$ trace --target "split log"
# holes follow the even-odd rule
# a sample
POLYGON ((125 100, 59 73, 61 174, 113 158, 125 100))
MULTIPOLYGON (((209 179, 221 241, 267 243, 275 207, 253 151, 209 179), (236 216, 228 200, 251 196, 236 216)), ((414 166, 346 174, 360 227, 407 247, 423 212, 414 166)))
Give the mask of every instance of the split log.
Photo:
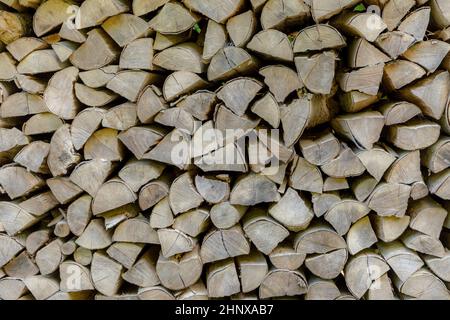
POLYGON ((382 105, 379 110, 385 117, 385 124, 388 126, 404 123, 410 120, 416 116, 421 114, 420 108, 413 104, 405 101, 396 102, 388 103, 382 105))
POLYGON ((160 76, 154 73, 150 73, 140 70, 124 70, 119 72, 107 83, 106 87, 116 93, 132 102, 136 102, 140 93, 147 85, 157 83, 160 81, 160 76))
POLYGON ((244 3, 244 0, 233 0, 229 2, 224 3, 219 0, 213 0, 210 2, 206 3, 200 0, 183 0, 183 4, 189 9, 195 12, 198 12, 212 20, 218 23, 222 23, 232 16, 233 16, 240 10, 244 3))
POLYGON ((247 48, 252 51, 265 57, 266 58, 280 61, 289 62, 293 61, 293 50, 290 42, 287 35, 277 30, 272 29, 268 29, 260 32, 255 35, 247 45, 247 48))
POLYGON ((347 234, 347 238, 346 238, 349 252, 352 256, 363 250, 367 248, 370 248, 373 244, 377 242, 377 238, 375 233, 372 227, 368 216, 362 218, 353 224, 350 228, 347 234))
POLYGON ((122 69, 136 69, 151 70, 154 68, 153 63, 153 38, 143 38, 141 39, 137 39, 127 44, 122 51, 120 58, 119 67, 122 69))
POLYGON ((208 20, 205 37, 203 50, 202 55, 202 59, 209 62, 212 58, 219 50, 224 48, 228 37, 225 27, 221 24, 218 23, 213 20, 208 20))
POLYGON ((448 168, 450 165, 448 162, 450 149, 450 138, 443 136, 434 144, 424 151, 421 155, 421 163, 430 170, 434 173, 440 172, 448 168))
POLYGON ((250 10, 243 13, 230 18, 227 22, 226 29, 231 39, 236 47, 243 47, 249 42, 255 31, 257 26, 257 21, 254 14, 252 10, 250 10))
POLYGON ((442 281, 432 273, 428 269, 422 268, 412 275, 409 279, 404 282, 397 282, 396 285, 397 288, 401 293, 416 299, 431 300, 449 300, 449 293, 446 287, 442 281))
POLYGON ((109 258, 105 254, 98 252, 94 253, 90 270, 93 284, 96 290, 103 294, 107 296, 111 296, 116 294, 120 287, 122 280, 121 275, 123 267, 120 264, 109 258))
POLYGON ((260 69, 259 72, 264 78, 264 83, 268 86, 270 91, 274 96, 279 103, 284 102, 287 96, 294 91, 303 87, 303 85, 295 71, 285 66, 281 65, 274 65, 270 66, 267 66, 260 69))
POLYGON ((155 17, 149 21, 149 27, 158 32, 165 34, 179 34, 192 28, 194 24, 198 22, 199 18, 198 16, 185 8, 182 4, 169 2, 165 4, 155 17), (176 17, 176 20, 173 18, 176 17))
POLYGON ((149 28, 149 26, 146 21, 134 15, 122 13, 122 14, 115 15, 109 18, 104 22, 102 24, 102 29, 121 47, 125 46, 138 38, 145 36, 149 28))
POLYGON ((219 81, 229 79, 238 74, 242 75, 254 71, 257 67, 257 61, 247 52, 243 49, 235 47, 230 46, 219 50, 212 58, 209 66, 207 72, 207 77, 209 81, 219 81))
POLYGON ((349 229, 352 224, 368 214, 370 211, 369 207, 363 203, 350 199, 341 199, 341 200, 330 207, 330 208, 324 216, 325 220, 329 222, 337 232, 339 235, 343 235, 347 233, 349 229))
POLYGON ((149 249, 151 250, 147 250, 131 268, 122 274, 123 279, 128 282, 136 285, 140 287, 149 287, 158 285, 160 282, 157 272, 156 267, 156 263, 158 252, 155 250, 149 249))
POLYGON ((378 238, 385 242, 390 242, 395 240, 399 238, 404 232, 408 228, 410 221, 410 216, 406 215, 402 217, 388 216, 387 217, 376 215, 370 215, 372 225, 377 237, 378 238))
POLYGON ((445 250, 442 244, 439 240, 432 237, 428 235, 412 230, 408 230, 401 236, 401 240, 405 246, 409 248, 414 251, 438 257, 443 257, 445 254, 445 250))
POLYGON ((434 194, 440 198, 446 200, 450 200, 450 184, 449 186, 450 180, 449 178, 450 174, 450 169, 444 169, 446 170, 439 172, 441 173, 434 174, 429 177, 427 181, 428 188, 430 192, 430 193, 434 194))
POLYGON ((77 21, 76 21, 78 29, 82 29, 99 25, 108 18, 129 10, 129 7, 126 1, 122 0, 116 0, 105 2, 98 2, 94 0, 89 0, 82 3, 77 14, 78 14, 77 21))
POLYGON ((310 15, 310 9, 307 4, 302 1, 271 0, 267 1, 262 10, 260 19, 262 28, 265 29, 282 29, 297 26, 303 24, 310 15))
POLYGON ((208 294, 209 297, 221 297, 230 296, 236 293, 240 292, 240 284, 234 261, 231 259, 227 259, 216 263, 210 264, 207 270, 206 281, 207 282, 208 294))
POLYGON ((264 279, 259 289, 259 295, 261 299, 267 299, 265 298, 275 297, 292 296, 305 294, 307 290, 307 281, 304 273, 300 270, 290 271, 292 270, 279 269, 271 269, 264 279))
POLYGON ((413 119, 405 123, 388 127, 388 140, 395 146, 401 149, 409 151, 424 149, 434 144, 439 139, 440 127, 436 123, 426 120, 413 119))

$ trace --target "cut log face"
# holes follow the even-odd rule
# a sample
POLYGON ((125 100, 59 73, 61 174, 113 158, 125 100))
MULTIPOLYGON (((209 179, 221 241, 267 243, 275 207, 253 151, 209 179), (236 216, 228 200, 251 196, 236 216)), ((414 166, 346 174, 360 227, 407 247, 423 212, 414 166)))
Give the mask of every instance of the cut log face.
POLYGON ((450 241, 450 6, 447 0, 83 0, 0 0, 0 300, 201 300, 220 298, 235 300, 280 299, 333 300, 380 300, 449 299, 450 241))

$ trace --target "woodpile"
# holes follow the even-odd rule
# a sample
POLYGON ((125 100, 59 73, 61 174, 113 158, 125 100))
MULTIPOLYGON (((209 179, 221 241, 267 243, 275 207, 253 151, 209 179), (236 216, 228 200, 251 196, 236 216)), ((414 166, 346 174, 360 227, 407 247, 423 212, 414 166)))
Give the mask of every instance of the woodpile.
POLYGON ((291 296, 307 299, 450 299, 450 2, 446 0, 101 0, 0 0, 0 300, 19 299, 206 299, 210 298, 265 299, 291 296))

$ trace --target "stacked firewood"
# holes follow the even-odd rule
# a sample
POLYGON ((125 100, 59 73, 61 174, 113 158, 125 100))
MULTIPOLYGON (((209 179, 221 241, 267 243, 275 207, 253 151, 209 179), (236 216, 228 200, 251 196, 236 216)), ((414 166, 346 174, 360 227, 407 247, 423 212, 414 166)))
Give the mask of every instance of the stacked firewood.
POLYGON ((450 1, 446 0, 91 0, 0 0, 0 299, 264 299, 291 296, 308 299, 450 299, 450 97, 450 1))

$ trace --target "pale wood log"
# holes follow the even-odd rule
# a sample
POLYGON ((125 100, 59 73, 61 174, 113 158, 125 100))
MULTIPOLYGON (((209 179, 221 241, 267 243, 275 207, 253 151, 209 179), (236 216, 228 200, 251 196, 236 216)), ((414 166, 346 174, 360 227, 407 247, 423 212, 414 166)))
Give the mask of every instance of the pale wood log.
POLYGON ((170 2, 165 4, 155 17, 149 21, 149 27, 158 32, 164 34, 170 34, 168 35, 178 34, 182 33, 192 28, 199 20, 199 16, 191 11, 186 9, 181 3, 170 2))
POLYGON ((169 228, 160 229, 156 232, 159 239, 159 243, 161 244, 161 251, 163 255, 167 258, 178 254, 192 251, 197 244, 197 239, 193 238, 178 230, 169 228))
POLYGON ((78 47, 78 45, 70 41, 61 41, 54 44, 52 44, 52 48, 55 53, 60 61, 64 63, 68 61, 71 55, 78 47))
POLYGON ((305 296, 305 300, 334 300, 338 298, 341 294, 339 289, 336 285, 334 281, 330 280, 324 280, 317 277, 311 277, 308 281, 308 290, 305 296))
POLYGON ((184 212, 188 211, 190 209, 198 207, 204 200, 200 194, 196 190, 192 176, 188 173, 185 173, 174 180, 170 188, 169 195, 169 202, 173 211, 174 215, 184 212))
POLYGON ((428 188, 430 193, 435 195, 442 199, 446 200, 450 200, 450 169, 445 169, 445 170, 430 176, 427 181, 428 188))
POLYGON ((150 1, 140 0, 133 0, 132 5, 133 14, 137 16, 141 16, 146 14, 150 12, 156 11, 158 8, 170 1, 168 0, 154 0, 150 1))
POLYGON ((174 221, 174 217, 170 206, 168 197, 164 197, 164 198, 160 200, 157 204, 155 204, 152 210, 150 217, 150 227, 157 229, 162 228, 166 228, 171 227, 174 221))
POLYGON ((189 9, 195 12, 201 13, 201 14, 218 23, 223 23, 231 17, 235 15, 244 5, 244 0, 234 0, 224 3, 219 0, 213 0, 206 3, 200 0, 182 0, 183 4, 189 9))
MULTIPOLYGON (((34 76, 17 74, 15 80, 14 79, 15 85, 16 85, 24 91, 29 93, 32 94, 43 94, 47 85, 47 82, 43 79, 34 76)), ((5 88, 2 90, 7 91, 11 89, 5 89, 5 88)), ((5 94, 6 92, 2 93, 5 94)))
POLYGON ((85 42, 87 38, 87 34, 86 30, 80 30, 72 28, 72 26, 69 21, 64 21, 60 29, 58 35, 63 39, 76 43, 81 43, 85 42))
POLYGON ((375 95, 370 95, 357 91, 349 91, 351 92, 342 93, 339 98, 341 105, 343 111, 348 112, 357 112, 369 107, 380 99, 381 95, 379 93, 375 95))
POLYGON ((26 251, 22 251, 19 255, 14 258, 7 264, 3 268, 6 275, 13 278, 23 279, 27 277, 35 275, 39 273, 39 269, 34 262, 34 260, 26 251))
POLYGON ((290 235, 287 229, 273 219, 268 216, 267 213, 259 209, 254 209, 246 214, 243 220, 243 229, 246 235, 256 247, 258 250, 267 255, 271 253, 274 248, 287 237, 290 235))
POLYGON ((416 200, 420 199, 427 196, 429 193, 428 187, 427 186, 424 181, 417 181, 419 182, 414 182, 411 186, 411 193, 410 195, 411 199, 416 200))
POLYGON ((138 98, 137 103, 136 111, 139 119, 144 124, 152 122, 155 116, 160 111, 168 107, 166 102, 163 97, 160 89, 155 86, 151 85, 144 88, 138 98))
POLYGON ((268 0, 265 4, 262 10, 260 19, 261 25, 263 29, 284 29, 290 27, 294 27, 302 24, 308 19, 311 14, 310 9, 307 4, 302 1, 293 0, 268 0))
POLYGON ((209 203, 215 204, 220 203, 228 199, 230 191, 229 183, 217 179, 209 178, 211 177, 197 175, 195 178, 195 185, 198 192, 202 197, 204 199, 209 203))
POLYGON ((278 246, 270 253, 269 258, 273 266, 279 269, 295 270, 300 268, 304 261, 307 253, 300 253, 295 251, 290 243, 285 243, 278 246))
POLYGON ((403 60, 398 60, 391 63, 386 64, 384 71, 383 82, 385 86, 391 90, 396 90, 401 88, 409 84, 414 81, 423 77, 427 73, 424 69, 418 65, 412 62, 403 60))
POLYGON ((114 129, 109 128, 105 128, 94 132, 86 142, 84 148, 84 157, 86 160, 97 159, 103 159, 109 161, 121 161, 124 156, 124 146, 120 142, 118 138, 118 131, 114 129))
POLYGON ((263 280, 259 289, 259 298, 264 299, 274 297, 292 296, 305 294, 307 291, 307 286, 308 286, 306 278, 302 270, 297 270, 293 271, 284 269, 280 269, 272 268, 263 280))
POLYGON ((344 178, 361 175, 365 170, 365 168, 363 164, 350 148, 342 145, 339 155, 337 157, 325 164, 320 167, 323 172, 329 176, 337 178, 344 178))
POLYGON ((379 255, 371 251, 364 251, 351 258, 345 268, 345 281, 350 292, 359 300, 369 289, 373 283, 375 281, 384 275, 390 268, 383 258, 379 255))
POLYGON ((324 216, 325 220, 329 222, 337 232, 339 235, 343 235, 347 233, 351 225, 352 224, 368 214, 370 212, 370 208, 365 204, 361 202, 351 199, 341 199, 341 201, 331 206, 324 216))
POLYGON ((231 46, 219 50, 212 58, 207 71, 207 77, 209 81, 220 81, 229 79, 237 75, 242 75, 254 71, 258 65, 258 61, 247 52, 244 49, 231 46))
POLYGON ((382 182, 377 186, 369 197, 366 201, 368 207, 375 211, 378 215, 383 216, 391 216, 402 217, 405 213, 408 206, 408 201, 410 194, 411 187, 407 185, 398 183, 386 183, 382 182))
POLYGON ((232 189, 230 196, 230 203, 234 205, 238 205, 251 206, 259 203, 270 202, 277 202, 281 198, 276 188, 276 185, 266 177, 261 175, 257 174, 250 173, 235 183, 232 189))
POLYGON ((0 243, 2 244, 1 249, 1 253, 0 266, 3 267, 9 262, 19 253, 24 249, 24 246, 22 245, 13 238, 7 235, 1 233, 0 238, 0 243))
POLYGON ((58 269, 60 264, 61 264, 65 257, 61 251, 61 247, 63 243, 61 239, 56 239, 36 252, 36 256, 35 257, 36 263, 40 270, 40 274, 44 275, 48 275, 52 273, 58 269))
POLYGON ((107 257, 104 253, 98 252, 94 253, 90 270, 93 284, 96 290, 103 294, 107 296, 111 296, 115 295, 118 291, 121 285, 122 281, 121 275, 123 268, 120 264, 107 257))
POLYGON ((2 103, 1 114, 3 118, 24 116, 29 115, 36 114, 48 111, 47 107, 45 105, 44 101, 41 96, 24 92, 19 92, 7 97, 2 103))
POLYGON ((296 191, 290 188, 288 188, 284 195, 277 203, 270 206, 268 211, 271 216, 281 223, 288 229, 295 232, 306 229, 314 216, 310 202, 296 191))
POLYGON ((384 115, 385 119, 385 124, 388 126, 404 123, 410 120, 416 116, 422 114, 420 108, 413 104, 405 101, 398 102, 394 102, 383 104, 378 110, 384 115))
POLYGON ((99 107, 104 106, 110 103, 116 99, 118 95, 108 90, 104 89, 94 89, 79 83, 75 83, 74 90, 75 88, 75 94, 78 100, 85 105, 92 107, 99 107))
POLYGON ((346 46, 346 41, 337 29, 327 24, 316 24, 316 25, 307 27, 301 30, 296 37, 293 46, 293 53, 304 53, 310 51, 315 51, 329 49, 339 49, 346 46))
POLYGON ((410 0, 405 1, 397 0, 387 2, 383 9, 382 16, 383 21, 385 22, 389 31, 394 30, 399 24, 403 18, 416 3, 410 0))
POLYGON ((27 293, 27 290, 25 285, 23 281, 19 279, 6 277, 0 280, 0 298, 3 300, 17 300, 22 296, 27 293))
POLYGON ((71 202, 84 191, 66 177, 56 177, 45 180, 48 186, 55 197, 61 204, 65 204, 71 202))
POLYGON ((13 80, 16 76, 17 74, 16 61, 12 58, 10 54, 6 52, 2 52, 1 54, 0 52, 0 63, 1 69, 0 76, 0 80, 9 81, 13 80))
POLYGON ((112 231, 106 230, 102 219, 92 219, 79 237, 76 241, 76 244, 84 248, 91 250, 95 250, 102 249, 106 248, 112 244, 112 231))
POLYGON ((28 213, 15 203, 2 201, 0 204, 0 222, 8 235, 12 236, 24 230, 33 225, 39 221, 39 219, 28 213))
POLYGON ((220 89, 217 93, 217 97, 224 102, 227 108, 228 108, 236 114, 240 116, 244 115, 244 114, 250 103, 255 97, 262 88, 262 84, 258 81, 254 79, 250 78, 246 78, 236 78, 228 82, 223 86, 220 89))
POLYGON ((420 168, 420 151, 413 151, 411 152, 401 152, 398 157, 396 161, 394 162, 386 173, 385 178, 386 182, 394 183, 411 184, 418 181, 422 181, 422 174, 420 168))
POLYGON ((406 52, 402 54, 403 57, 421 66, 429 73, 435 72, 440 65, 450 50, 450 45, 445 42, 437 40, 421 41, 409 48, 406 52), (426 59, 424 58, 426 55, 426 59))
POLYGON ((424 114, 435 119, 440 119, 444 111, 447 101, 448 94, 450 89, 450 77, 448 71, 441 71, 423 79, 412 85, 405 88, 400 91, 401 96, 406 100, 419 106, 424 114))
MULTIPOLYGON (((142 210, 146 210, 152 207, 165 197, 169 195, 169 185, 167 179, 163 175, 162 179, 156 180, 157 181, 152 181, 142 187, 139 193, 139 206, 142 210)), ((169 196, 167 198, 170 204, 169 196)))
POLYGON ((262 97, 258 100, 254 102, 250 110, 257 115, 262 119, 266 121, 274 128, 278 128, 280 124, 281 119, 280 110, 278 103, 273 95, 269 92, 262 97))
POLYGON ((116 74, 119 70, 119 65, 107 65, 107 66, 96 69, 85 71, 80 72, 79 75, 80 79, 82 80, 84 84, 92 88, 99 88, 105 86, 116 74))
POLYGON ((176 71, 187 71, 197 73, 201 73, 206 70, 206 66, 202 61, 202 52, 200 47, 196 44, 192 42, 187 42, 168 48, 162 51, 155 55, 153 59, 153 64, 167 70, 176 71))
POLYGON ((39 113, 33 116, 26 121, 23 125, 22 129, 25 135, 34 135, 50 133, 54 132, 63 125, 63 121, 57 116, 51 113, 45 112, 43 113, 39 113))
POLYGON ((207 284, 208 296, 212 298, 218 298, 232 295, 240 292, 241 286, 233 259, 229 259, 218 262, 209 265, 206 274, 206 280, 207 284))
POLYGON ((258 32, 247 45, 248 49, 268 59, 280 61, 289 62, 293 61, 293 51, 292 46, 286 34, 274 29, 269 29, 258 32))
POLYGON ((102 126, 106 128, 110 128, 123 131, 128 129, 136 125, 138 121, 137 117, 136 108, 136 104, 127 102, 111 108, 104 114, 102 122, 102 126))
POLYGON ((253 249, 249 255, 240 256, 236 258, 237 267, 239 271, 241 284, 243 293, 247 293, 252 291, 258 288, 265 277, 268 271, 268 265, 266 259, 263 254, 253 249))
POLYGON ((84 266, 89 266, 92 260, 92 251, 88 249, 82 247, 78 247, 73 254, 74 261, 84 266))
POLYGON ((156 35, 154 41, 154 49, 158 51, 164 50, 173 45, 175 45, 185 41, 185 38, 190 36, 191 32, 191 30, 189 30, 179 34, 163 34, 159 32, 156 32, 156 35))
POLYGON ((156 265, 156 272, 163 286, 171 290, 179 290, 187 288, 196 283, 200 278, 203 268, 203 264, 199 254, 199 249, 197 245, 192 251, 184 254, 180 257, 175 257, 167 258, 160 254, 156 265))
POLYGON ((65 175, 69 170, 79 162, 81 158, 79 154, 75 152, 72 142, 70 132, 70 125, 61 125, 56 131, 53 135, 50 142, 50 146, 48 155, 47 162, 49 169, 53 176, 65 175))
POLYGON ((313 210, 316 216, 316 217, 320 217, 324 215, 333 205, 340 201, 340 199, 339 195, 335 192, 331 192, 329 193, 312 193, 312 198, 313 210))
POLYGON ((351 0, 346 0, 337 2, 330 0, 311 0, 311 13, 314 20, 317 23, 327 20, 332 17, 342 12, 342 11, 355 5, 359 1, 351 0))
POLYGON ((63 238, 67 237, 70 233, 70 230, 66 220, 62 220, 57 223, 56 224, 54 228, 54 233, 57 237, 62 238, 63 238))
POLYGON ((378 92, 380 84, 382 80, 383 74, 384 64, 381 63, 373 66, 369 66, 353 71, 347 73, 339 74, 337 80, 341 88, 344 92, 348 92, 356 90, 369 95, 376 95, 378 92))
POLYGON ((415 40, 422 41, 426 33, 430 20, 430 16, 431 8, 427 6, 423 6, 416 9, 406 16, 397 28, 399 31, 407 33, 415 37, 415 40))
POLYGON ((157 273, 156 266, 158 256, 158 252, 153 248, 146 251, 131 268, 122 274, 122 278, 129 283, 134 284, 140 287, 149 287, 159 285, 160 281, 157 273))
MULTIPOLYGON (((141 159, 151 147, 158 143, 163 137, 164 131, 156 127, 132 127, 122 132, 118 136, 119 140, 134 154, 137 159, 141 159)), ((124 117, 129 117, 126 112, 128 108, 124 108, 116 111, 124 112, 124 117)), ((110 117, 114 116, 110 113, 110 117)))
POLYGON ((252 9, 245 12, 234 16, 227 20, 226 29, 229 35, 231 40, 236 47, 242 47, 246 45, 250 40, 255 32, 257 27, 257 21, 252 9))
POLYGON ((109 17, 115 16, 130 9, 127 1, 123 0, 103 1, 87 0, 82 3, 78 12, 76 21, 78 29, 82 29, 99 25, 109 17))
POLYGON ((132 14, 124 13, 116 15, 109 18, 104 22, 102 23, 102 27, 105 32, 121 47, 125 46, 138 38, 144 37, 148 31, 149 27, 148 23, 144 20, 132 14))
POLYGON ((92 205, 92 211, 94 215, 96 215, 118 208, 127 204, 132 203, 137 200, 137 196, 132 190, 126 183, 119 179, 115 178, 108 181, 103 184, 98 190, 93 200, 92 205))
POLYGON ((394 272, 397 277, 402 281, 406 281, 409 277, 421 268, 424 264, 424 263, 417 253, 411 250, 404 246, 398 241, 387 243, 383 243, 381 242, 377 244, 379 250, 381 254, 394 272))
POLYGON ((349 47, 348 62, 349 67, 353 68, 357 68, 366 67, 372 65, 376 65, 380 63, 387 63, 391 59, 364 38, 358 38, 351 43, 349 47))
POLYGON ((225 47, 228 36, 224 25, 218 23, 213 20, 208 20, 205 37, 202 55, 202 59, 206 61, 210 61, 215 54, 221 49, 225 47))
POLYGON ((7 194, 11 200, 28 194, 39 189, 43 186, 44 182, 40 177, 27 171, 25 168, 13 164, 11 165, 5 165, 0 168, 0 184, 7 194))
POLYGON ((441 258, 439 258, 431 256, 424 256, 424 260, 426 264, 436 276, 438 276, 441 280, 445 282, 449 282, 450 276, 450 270, 449 272, 450 264, 450 253, 447 249, 445 255, 441 258))
POLYGON ((140 214, 138 217, 131 219, 126 220, 120 223, 116 228, 113 235, 112 240, 116 242, 116 241, 136 243, 144 243, 157 244, 159 243, 158 236, 155 230, 150 227, 149 221, 140 214))
POLYGON ((362 218, 353 224, 348 231, 346 240, 348 246, 348 250, 351 255, 354 255, 363 250, 371 247, 375 243, 377 242, 377 238, 375 233, 372 227, 368 216, 362 218))
POLYGON ((367 300, 396 300, 396 295, 395 297, 394 292, 391 281, 388 274, 386 273, 374 281, 373 282, 369 289, 367 293, 367 300))
POLYGON ((404 245, 414 251, 433 256, 439 257, 443 257, 445 254, 445 250, 443 244, 439 240, 432 237, 428 235, 415 231, 411 230, 407 230, 400 238, 404 245))
POLYGON ((405 123, 392 126, 389 127, 388 132, 388 141, 398 148, 409 151, 424 149, 434 144, 438 140, 440 131, 440 126, 434 122, 427 120, 414 119, 405 123))
POLYGON ((395 240, 399 238, 408 227, 410 222, 410 216, 406 215, 402 217, 389 216, 385 217, 377 215, 371 215, 371 222, 374 230, 376 234, 377 238, 385 242, 390 242, 395 240))
POLYGON ((212 262, 232 257, 248 254, 250 251, 250 245, 245 237, 242 229, 239 224, 238 224, 233 227, 228 229, 213 229, 204 236, 200 252, 203 263, 212 262))
POLYGON ((208 83, 196 74, 188 71, 176 71, 169 75, 164 82, 163 89, 163 95, 166 101, 172 101, 181 96, 190 92, 198 90, 207 87, 208 83))
POLYGON ((44 49, 48 47, 47 43, 39 38, 31 37, 20 37, 7 45, 6 48, 10 54, 14 57, 15 60, 20 61, 33 51, 40 50, 44 49))
POLYGON ((407 296, 412 297, 415 299, 428 300, 449 300, 450 296, 449 292, 445 285, 442 281, 426 268, 422 268, 412 275, 409 279, 404 282, 398 281, 395 282, 397 289, 403 294, 407 296))
MULTIPOLYGON (((3 161, 15 159, 22 149, 29 145, 30 139, 24 133, 19 130, 15 128, 8 129, 0 128, 0 135, 1 139, 0 148, 0 155, 3 161)), ((15 161, 16 162, 20 164, 19 162, 15 161)))
POLYGON ((161 80, 161 76, 157 74, 153 73, 146 72, 141 70, 124 70, 119 72, 107 83, 106 87, 111 90, 132 102, 136 102, 138 98, 140 93, 147 85, 157 83, 161 80))
POLYGON ((57 0, 50 0, 42 3, 37 9, 33 17, 33 29, 36 36, 40 37, 46 34, 60 26, 63 22, 68 20, 72 13, 69 7, 73 4, 69 1, 57 0))
POLYGON ((127 269, 130 269, 136 261, 144 246, 144 244, 140 244, 121 242, 116 242, 108 247, 107 251, 108 256, 118 262, 127 269))
POLYGON ((70 175, 70 180, 93 197, 95 196, 98 190, 112 172, 114 168, 111 162, 106 160, 100 159, 91 159, 93 160, 84 161, 80 163, 75 167, 70 175))
POLYGON ((374 143, 379 140, 384 124, 384 116, 375 111, 367 111, 364 112, 338 116, 331 121, 331 124, 334 130, 357 145, 367 149, 372 149, 374 143))
POLYGON ((183 109, 176 107, 167 109, 161 110, 156 116, 154 120, 155 122, 168 127, 173 127, 191 134, 195 131, 198 125, 192 115, 183 109))
POLYGON ((74 240, 70 240, 66 242, 61 246, 61 251, 63 255, 68 256, 72 255, 75 251, 77 248, 77 246, 74 240))
POLYGON ((71 135, 73 144, 76 150, 80 150, 88 140, 93 133, 97 130, 101 122, 106 111, 104 109, 94 108, 86 108, 76 115, 72 122, 71 128, 71 135))
POLYGON ((223 201, 225 202, 218 203, 211 207, 210 216, 212 223, 218 228, 222 229, 226 229, 230 228, 238 223, 239 221, 244 215, 248 207, 237 205, 232 205, 227 201, 223 201))
POLYGON ((375 13, 368 12, 364 13, 352 12, 347 12, 337 17, 334 21, 334 25, 342 31, 350 35, 357 36, 365 38, 368 42, 374 42, 381 33, 383 31, 387 28, 386 24, 380 16, 375 13))
POLYGON ((100 215, 104 218, 105 222, 105 226, 107 230, 108 230, 115 227, 116 226, 120 223, 128 219, 133 218, 137 216, 139 212, 137 205, 135 203, 131 203, 112 210, 106 212, 101 214, 100 215))
POLYGON ((202 208, 198 208, 196 209, 190 210, 176 217, 173 224, 173 228, 178 230, 192 237, 196 237, 200 234, 208 230, 210 223, 209 214, 209 210, 202 208))
POLYGON ((138 289, 138 296, 139 300, 175 300, 175 297, 167 290, 164 287, 160 286, 153 286, 155 287, 142 288, 138 289))
POLYGON ((159 163, 149 160, 138 160, 132 159, 125 164, 119 172, 118 175, 125 183, 131 187, 134 192, 138 192, 141 187, 150 181, 155 179, 159 177, 162 173, 165 167, 165 166, 159 163))
POLYGON ((60 286, 61 290, 65 292, 77 292, 81 291, 94 290, 94 287, 91 279, 91 275, 90 270, 76 262, 72 261, 64 261, 59 267, 60 279, 61 277, 60 286), (75 273, 77 275, 76 279, 72 278, 75 273))
POLYGON ((92 197, 88 195, 84 195, 74 201, 68 206, 66 216, 67 220, 70 230, 73 234, 80 237, 87 226, 90 220, 92 215, 91 208, 92 197))
POLYGON ((399 31, 394 31, 392 32, 387 32, 382 34, 376 39, 375 43, 385 52, 393 59, 395 59, 402 54, 416 41, 413 36, 403 32, 399 31))
MULTIPOLYGON (((379 146, 376 146, 370 150, 364 150, 357 152, 357 156, 360 160, 366 169, 369 174, 377 180, 375 181, 380 181, 387 170, 389 169, 396 159, 395 156, 379 146)), ((362 182, 359 186, 363 186, 364 185, 369 186, 373 184, 367 180, 362 182), (369 182, 367 184, 363 182, 369 182)), ((396 180, 391 182, 397 182, 396 180)), ((369 194, 372 192, 370 190, 369 194)))
POLYGON ((338 156, 340 149, 340 145, 338 140, 332 133, 328 131, 324 131, 316 135, 307 136, 299 141, 300 148, 305 159, 310 163, 319 166, 325 164, 333 159, 338 156))
POLYGON ((449 160, 450 152, 450 140, 447 136, 442 136, 437 142, 425 150, 421 154, 421 163, 430 170, 434 173, 437 173, 446 169, 450 166, 449 160))
POLYGON ((41 229, 31 233, 27 236, 26 243, 26 249, 27 251, 30 255, 34 255, 43 245, 49 241, 50 237, 50 230, 48 229, 41 229))
POLYGON ((78 101, 75 97, 74 88, 74 84, 78 77, 78 69, 74 67, 69 67, 55 73, 50 80, 44 94, 44 100, 50 112, 51 112, 66 120, 74 118, 78 112, 80 105, 78 101))
POLYGON ((322 53, 309 56, 297 56, 295 59, 295 64, 301 80, 306 88, 310 91, 317 94, 330 94, 331 92, 334 78, 334 74, 336 58, 336 54, 330 50, 322 53))
POLYGON ((21 13, 9 12, 5 10, 0 10, 0 41, 7 45, 15 41, 20 38, 26 36, 30 32, 31 26, 31 16, 25 13, 21 13))
POLYGON ((51 192, 48 191, 34 196, 22 202, 18 205, 29 213, 37 217, 42 216, 59 205, 59 203, 56 199, 51 192))
POLYGON ((58 291, 59 291, 59 283, 54 277, 50 276, 38 275, 28 277, 23 280, 27 288, 36 300, 45 300, 50 297, 58 291))
POLYGON ((295 71, 285 66, 281 65, 270 65, 272 66, 267 66, 260 69, 259 72, 264 78, 264 83, 268 86, 270 91, 274 96, 279 103, 284 102, 287 96, 294 91, 303 87, 303 85, 300 79, 295 71))
POLYGON ((127 44, 122 51, 120 57, 119 67, 122 69, 134 69, 153 70, 153 39, 149 38, 143 38, 141 39, 137 39, 127 44))

